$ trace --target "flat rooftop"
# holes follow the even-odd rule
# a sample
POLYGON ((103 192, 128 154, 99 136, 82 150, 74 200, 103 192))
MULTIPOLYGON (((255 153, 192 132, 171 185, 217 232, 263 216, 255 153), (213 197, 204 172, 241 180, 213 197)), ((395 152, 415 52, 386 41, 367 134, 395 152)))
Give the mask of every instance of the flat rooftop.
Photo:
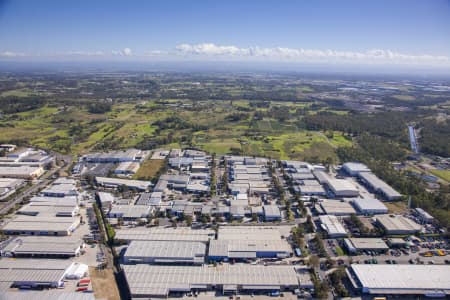
POLYGON ((413 221, 400 215, 392 215, 386 214, 384 215, 377 215, 376 218, 379 223, 388 231, 420 231, 422 226, 418 224, 413 221))
POLYGON ((335 215, 348 215, 356 213, 355 209, 347 202, 338 200, 323 200, 320 204, 320 205, 326 213, 326 214, 335 215))
POLYGON ((279 230, 273 227, 257 226, 225 226, 219 228, 218 235, 218 239, 223 240, 259 240, 266 241, 281 240, 281 234, 279 230))
POLYGON ((201 267, 179 266, 129 265, 124 265, 123 267, 132 296, 145 295, 154 295, 165 296, 171 291, 187 291, 196 287, 202 287, 206 288, 215 285, 232 286, 237 289, 238 286, 243 287, 247 286, 262 289, 266 288, 278 289, 282 286, 294 287, 299 285, 296 269, 292 266, 267 266, 234 264, 236 265, 205 266, 201 267))
POLYGON ((211 240, 209 250, 209 256, 224 257, 243 257, 256 258, 256 252, 273 252, 292 253, 292 249, 286 240, 274 240, 270 241, 252 240, 211 240))
POLYGON ((388 246, 382 239, 378 238, 348 238, 350 239, 346 239, 346 241, 349 241, 352 246, 356 249, 372 249, 377 250, 375 249, 385 250, 389 248, 388 246))
POLYGON ((170 241, 132 241, 128 247, 124 255, 124 258, 141 257, 149 257, 167 259, 186 259, 186 261, 189 259, 193 260, 197 257, 203 258, 206 253, 206 246, 203 242, 170 241))
POLYGON ((319 216, 320 221, 323 229, 330 235, 347 235, 347 233, 344 227, 337 217, 332 215, 327 215, 323 216, 319 216))
POLYGON ((375 265, 353 264, 351 270, 365 293, 375 294, 379 293, 390 294, 423 294, 430 292, 442 291, 449 296, 450 292, 450 268, 445 265, 375 265))
POLYGON ((165 228, 161 227, 152 227, 143 229, 141 228, 131 228, 117 229, 115 237, 116 239, 125 240, 157 241, 193 241, 206 242, 211 239, 214 239, 215 233, 213 230, 205 229, 193 229, 185 227, 174 228, 170 227, 165 228))

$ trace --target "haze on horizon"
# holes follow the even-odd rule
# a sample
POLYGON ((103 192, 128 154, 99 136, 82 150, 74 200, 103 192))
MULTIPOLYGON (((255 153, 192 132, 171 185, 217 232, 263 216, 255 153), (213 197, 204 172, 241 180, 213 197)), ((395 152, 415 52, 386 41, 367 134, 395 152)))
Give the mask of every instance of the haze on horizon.
POLYGON ((138 63, 149 65, 197 65, 219 67, 246 66, 250 68, 288 70, 305 69, 328 70, 366 70, 396 72, 409 72, 450 73, 450 2, 442 0, 432 1, 322 1, 277 1, 273 0, 225 1, 200 0, 196 1, 169 0, 141 1, 60 1, 52 0, 34 1, 18 0, 14 1, 0 0, 0 61, 5 67, 12 63, 83 63, 87 65, 114 65, 131 66, 138 63))

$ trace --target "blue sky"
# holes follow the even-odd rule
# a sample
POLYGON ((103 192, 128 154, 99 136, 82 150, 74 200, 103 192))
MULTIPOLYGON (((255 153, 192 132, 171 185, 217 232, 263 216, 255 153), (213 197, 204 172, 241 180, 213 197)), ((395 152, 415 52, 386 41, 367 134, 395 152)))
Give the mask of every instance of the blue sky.
POLYGON ((227 0, 222 1, 204 0, 94 1, 20 0, 8 1, 0 0, 0 58, 13 60, 28 59, 103 60, 181 60, 185 59, 206 60, 255 60, 371 64, 420 64, 432 66, 450 65, 450 1, 433 0, 427 1, 404 0, 376 1, 355 1, 227 0))

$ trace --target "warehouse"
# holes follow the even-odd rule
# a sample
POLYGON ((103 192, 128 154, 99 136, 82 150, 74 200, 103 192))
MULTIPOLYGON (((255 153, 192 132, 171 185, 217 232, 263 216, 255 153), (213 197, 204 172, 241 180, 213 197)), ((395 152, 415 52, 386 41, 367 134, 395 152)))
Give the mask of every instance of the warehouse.
POLYGON ((363 183, 376 193, 380 194, 382 197, 389 201, 397 200, 403 196, 395 190, 389 185, 383 181, 371 172, 364 172, 359 174, 359 177, 363 183))
POLYGON ((8 257, 36 257, 59 258, 65 258, 77 256, 80 254, 81 248, 83 246, 83 242, 79 239, 68 237, 54 237, 50 236, 46 237, 40 236, 23 236, 14 238, 8 242, 7 246, 1 250, 1 255, 8 257))
POLYGON ((109 188, 117 188, 123 186, 127 186, 128 188, 143 191, 147 190, 147 188, 151 186, 151 182, 149 181, 133 180, 114 178, 100 177, 96 177, 96 181, 98 185, 103 186, 109 188))
POLYGON ((388 213, 388 209, 382 202, 377 199, 363 198, 354 198, 356 199, 351 199, 351 201, 353 205, 360 214, 369 215, 382 214, 386 214, 388 213))
POLYGON ((388 246, 382 239, 378 238, 350 238, 348 239, 344 239, 344 244, 346 248, 350 253, 354 254, 359 253, 362 251, 374 251, 380 253, 385 253, 389 248, 388 246))
POLYGON ((226 240, 220 239, 218 240, 211 240, 210 243, 208 259, 212 261, 216 261, 241 260, 263 258, 284 258, 292 256, 292 249, 286 240, 273 240, 269 241, 259 240, 226 240))
POLYGON ((279 221, 281 220, 281 213, 279 207, 275 205, 264 205, 263 207, 264 213, 264 217, 266 222, 279 221))
POLYGON ((171 241, 132 241, 128 247, 123 257, 124 263, 129 264, 181 264, 200 265, 204 263, 206 252, 206 245, 201 242, 171 241))
POLYGON ((118 165, 114 171, 114 174, 123 175, 135 175, 140 167, 140 162, 128 161, 126 162, 122 162, 118 165))
POLYGON ((391 215, 385 214, 387 215, 377 215, 376 218, 377 223, 384 229, 387 234, 413 234, 418 232, 421 230, 421 226, 413 221, 400 215, 391 215))
POLYGON ((0 259, 0 283, 9 284, 12 286, 18 287, 39 288, 39 287, 46 288, 53 288, 62 287, 64 284, 64 279, 68 269, 70 268, 73 263, 68 260, 33 259, 0 259))
POLYGON ((78 196, 78 192, 74 184, 69 184, 63 183, 65 184, 53 184, 41 191, 41 194, 46 197, 61 197, 78 196))
POLYGON ((168 227, 152 227, 150 228, 128 228, 120 229, 116 230, 115 240, 119 240, 130 241, 134 240, 149 241, 196 241, 206 243, 211 239, 215 239, 215 234, 214 230, 206 229, 192 229, 188 227, 180 227, 176 228, 168 227))
POLYGON ((74 217, 36 216, 18 215, 14 218, 2 228, 3 233, 7 235, 42 235, 65 236, 69 235, 80 225, 80 220, 78 217, 74 217))
POLYGON ((427 212, 420 208, 415 208, 414 211, 415 213, 419 218, 422 222, 426 223, 430 223, 434 221, 434 217, 432 216, 427 212))
POLYGON ((327 178, 326 184, 335 197, 355 197, 359 195, 359 192, 357 188, 349 181, 345 179, 340 179, 329 177, 327 178))
POLYGON ((101 203, 102 208, 108 209, 111 208, 111 207, 115 200, 114 196, 110 193, 104 192, 97 192, 96 195, 97 200, 101 203))
POLYGON ((377 265, 354 264, 347 269, 347 273, 354 287, 366 294, 383 295, 418 295, 430 297, 443 297, 450 295, 450 267, 443 265, 387 265, 383 264, 377 265))
POLYGON ((218 233, 218 240, 250 240, 271 241, 282 240, 281 234, 279 230, 273 227, 259 226, 224 226, 219 228, 218 233))
POLYGON ((25 182, 23 179, 11 178, 0 178, 0 200, 4 199, 12 194, 19 188, 25 184, 25 182))
POLYGON ((320 202, 320 206, 327 215, 343 216, 347 216, 351 214, 355 214, 356 212, 354 208, 347 202, 338 200, 327 200, 325 199, 320 202))
POLYGON ((349 163, 344 163, 342 166, 342 170, 343 170, 348 174, 351 176, 358 176, 360 173, 365 172, 371 172, 371 170, 365 165, 361 163, 351 162, 347 162, 349 163))
POLYGON ((56 205, 51 205, 51 203, 45 202, 32 202, 25 205, 18 210, 17 213, 18 214, 33 216, 46 216, 69 217, 73 217, 79 214, 79 207, 76 205, 72 206, 64 205, 60 206, 56 205))
POLYGON ((144 205, 155 206, 159 206, 161 202, 163 197, 163 193, 161 192, 155 192, 151 193, 145 192, 147 193, 142 193, 136 203, 136 205, 144 205))
POLYGON ((347 231, 337 217, 332 215, 325 215, 323 216, 319 216, 319 217, 321 224, 322 229, 327 232, 327 233, 330 238, 345 237, 348 235, 347 231))
POLYGON ((113 206, 109 212, 108 215, 109 218, 121 218, 126 221, 134 221, 138 219, 145 218, 146 218, 151 214, 153 210, 152 207, 148 206, 138 205, 113 205, 113 206))
POLYGON ((324 189, 321 185, 300 185, 298 188, 298 189, 301 194, 301 195, 308 196, 324 196, 326 195, 326 191, 324 189))
POLYGON ((92 163, 117 163, 124 162, 137 161, 141 160, 146 157, 149 153, 147 151, 143 151, 136 149, 128 149, 124 151, 116 151, 101 153, 97 153, 89 154, 83 157, 84 161, 92 163))
POLYGON ((0 166, 0 177, 20 178, 21 179, 35 179, 40 177, 45 172, 43 168, 42 167, 20 166, 10 166, 6 167, 4 166, 0 166))
POLYGON ((292 291, 299 287, 299 280, 296 270, 293 266, 270 266, 248 265, 224 265, 216 267, 178 266, 130 265, 124 265, 123 269, 133 298, 152 297, 168 297, 170 292, 186 292, 204 290, 214 290, 225 293, 235 293, 241 290, 250 291, 281 291, 288 290, 292 291))

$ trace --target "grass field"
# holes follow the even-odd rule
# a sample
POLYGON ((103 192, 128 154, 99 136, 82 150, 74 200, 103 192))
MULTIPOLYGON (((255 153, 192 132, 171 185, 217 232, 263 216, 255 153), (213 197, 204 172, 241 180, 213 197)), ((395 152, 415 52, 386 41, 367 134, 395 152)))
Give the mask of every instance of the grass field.
POLYGON ((134 179, 145 180, 151 180, 158 172, 164 165, 165 161, 163 160, 147 160, 143 162, 138 171, 133 177, 134 179))
POLYGON ((405 202, 386 202, 383 204, 385 204, 391 214, 392 213, 399 214, 405 212, 407 209, 407 203, 405 202))
POLYGON ((450 170, 442 170, 432 169, 434 170, 429 170, 433 175, 437 176, 442 179, 448 182, 450 182, 450 170))
MULTIPOLYGON (((81 107, 51 107, 47 106, 9 116, 0 120, 0 142, 6 143, 23 141, 28 144, 65 153, 84 154, 94 150, 139 147, 150 141, 157 140, 157 147, 184 147, 193 146, 212 153, 225 154, 238 151, 246 155, 265 156, 277 159, 311 159, 315 162, 329 158, 336 160, 335 149, 341 146, 349 146, 353 143, 337 132, 325 134, 321 132, 301 130, 297 128, 297 120, 293 118, 283 122, 269 116, 257 121, 251 119, 252 111, 247 113, 248 117, 235 121, 228 121, 227 116, 241 112, 242 108, 250 108, 249 101, 244 100, 234 101, 224 101, 206 102, 200 111, 171 106, 173 104, 182 105, 194 102, 167 99, 164 105, 153 101, 141 101, 138 106, 134 103, 119 103, 114 105, 111 111, 101 114, 93 114, 81 107), (170 116, 181 121, 164 123, 170 116), (158 121, 162 121, 161 128, 153 124, 158 121)), ((293 113, 297 108, 309 105, 301 102, 276 103, 276 106, 288 106, 293 113)), ((257 110, 267 112, 268 108, 256 108, 257 110)))

